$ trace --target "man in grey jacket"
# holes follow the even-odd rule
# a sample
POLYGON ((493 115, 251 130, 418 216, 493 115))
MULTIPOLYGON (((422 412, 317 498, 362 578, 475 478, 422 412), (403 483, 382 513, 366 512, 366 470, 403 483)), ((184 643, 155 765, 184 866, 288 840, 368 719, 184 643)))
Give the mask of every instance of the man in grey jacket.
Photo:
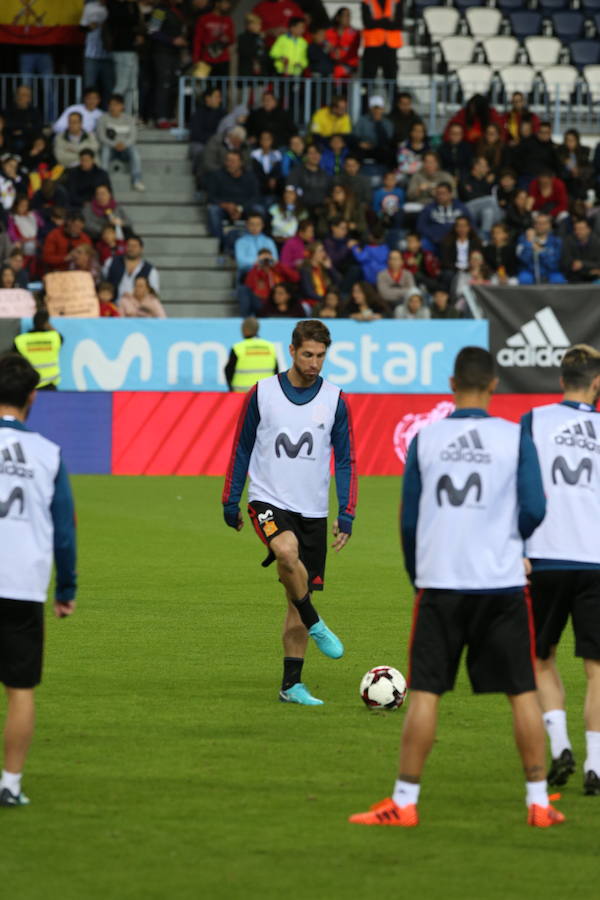
POLYGON ((124 97, 119 94, 113 94, 109 100, 108 112, 99 119, 96 130, 97 136, 101 146, 101 162, 102 168, 108 171, 111 162, 115 160, 123 162, 129 166, 133 190, 144 191, 145 187, 142 181, 141 160, 136 145, 137 130, 134 117, 125 112, 124 97))

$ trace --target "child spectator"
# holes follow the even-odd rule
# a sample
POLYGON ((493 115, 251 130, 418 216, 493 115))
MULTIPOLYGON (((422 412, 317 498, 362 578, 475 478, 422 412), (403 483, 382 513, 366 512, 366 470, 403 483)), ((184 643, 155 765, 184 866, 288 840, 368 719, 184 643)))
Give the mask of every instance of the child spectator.
POLYGON ((391 250, 388 257, 387 267, 379 272, 376 280, 377 290, 381 298, 394 308, 404 303, 415 288, 414 276, 405 268, 402 253, 398 250, 391 250))
POLYGON ((432 301, 430 309, 430 315, 432 319, 455 319, 460 317, 460 313, 450 302, 450 296, 448 291, 441 289, 437 289, 432 296, 432 301))
POLYGON ((390 250, 388 246, 384 241, 384 230, 377 222, 370 230, 367 242, 362 249, 357 245, 357 242, 351 242, 352 250, 354 256, 356 260, 361 266, 363 279, 369 283, 374 285, 377 280, 377 276, 379 272, 386 268, 390 250))
POLYGON ((102 229, 100 237, 96 244, 96 249, 102 266, 105 262, 115 256, 119 256, 125 254, 126 244, 125 236, 118 237, 117 232, 117 227, 113 224, 105 224, 102 229))
POLYGON ((18 196, 16 199, 8 218, 8 234, 13 243, 19 243, 23 251, 24 257, 24 264, 32 278, 39 275, 38 262, 40 247, 40 233, 44 225, 42 217, 37 212, 30 210, 30 202, 27 196, 18 196))
POLYGON ((350 26, 350 10, 346 7, 341 7, 334 16, 330 27, 326 33, 326 39, 330 49, 330 54, 334 62, 333 78, 343 80, 350 79, 357 72, 359 63, 360 32, 350 26))
POLYGON ((315 242, 308 249, 308 259, 300 266, 301 292, 302 298, 313 306, 323 301, 330 288, 340 284, 340 274, 335 269, 326 253, 323 243, 315 242))
POLYGON ((312 31, 311 40, 308 47, 308 61, 311 77, 324 78, 331 78, 334 68, 334 61, 330 54, 330 47, 326 39, 326 29, 323 27, 317 27, 312 31))
POLYGON ((115 302, 115 287, 109 282, 104 281, 99 283, 97 290, 97 294, 99 302, 99 313, 100 317, 120 317, 121 314, 115 302))
POLYGON ((306 316, 304 306, 292 292, 290 285, 282 283, 277 285, 273 288, 269 297, 260 314, 262 317, 277 318, 302 318, 306 316))
POLYGON ((412 290, 409 294, 405 302, 395 308, 394 317, 398 319, 427 320, 431 317, 430 310, 424 304, 423 297, 419 290, 412 290))
POLYGON ((395 172, 386 172, 383 177, 383 185, 374 191, 373 196, 372 207, 377 216, 379 221, 384 228, 401 229, 404 219, 403 210, 405 199, 405 190, 397 184, 395 172))
POLYGON ((281 199, 276 203, 272 204, 269 209, 269 214, 271 218, 271 234, 278 246, 297 233, 299 223, 308 216, 295 187, 288 184, 284 189, 281 199))
POLYGON ((216 0, 212 11, 201 16, 197 19, 193 40, 192 57, 194 64, 203 63, 205 68, 205 75, 209 73, 214 76, 228 76, 230 72, 230 51, 235 43, 235 33, 233 20, 229 14, 231 6, 230 0, 216 0))
POLYGON ((424 288, 430 293, 434 292, 440 287, 439 280, 441 272, 440 261, 432 251, 422 249, 420 235, 412 233, 407 236, 406 243, 406 249, 403 253, 404 266, 414 277, 417 286, 424 288))
POLYGON ((295 77, 301 76, 308 67, 308 44, 303 36, 306 28, 304 17, 292 17, 289 21, 287 33, 280 35, 271 48, 270 53, 276 72, 280 75, 295 77))
POLYGON ((341 300, 340 293, 335 290, 329 290, 326 294, 322 302, 314 310, 312 315, 316 318, 338 318, 341 314, 341 300))
POLYGON ((406 181, 411 176, 420 170, 423 160, 423 156, 429 150, 429 145, 424 124, 421 122, 415 122, 411 128, 408 139, 402 142, 398 147, 397 160, 397 175, 399 179, 406 181))
POLYGON ((166 318, 166 313, 158 295, 151 286, 145 276, 139 275, 135 278, 133 291, 123 293, 119 301, 119 308, 122 316, 127 317, 160 318, 166 318))
POLYGON ((359 281, 354 284, 352 288, 349 302, 346 309, 346 313, 349 318, 361 321, 371 321, 389 317, 390 311, 386 303, 381 299, 372 285, 365 281, 359 281))
POLYGON ((238 62, 238 76, 243 77, 253 77, 267 74, 269 63, 265 38, 261 31, 262 25, 260 17, 253 13, 248 13, 245 18, 246 30, 239 35, 237 44, 238 62))
POLYGON ((118 161, 123 162, 129 167, 133 190, 144 191, 145 187, 142 181, 141 159, 136 146, 137 132, 135 118, 125 113, 124 97, 119 94, 113 94, 109 101, 108 112, 99 119, 96 132, 101 148, 100 160, 102 168, 108 171, 112 161, 118 161))
POLYGON ((281 169, 283 178, 286 179, 290 172, 296 167, 302 165, 306 147, 304 139, 301 135, 293 135, 290 139, 289 146, 282 151, 281 169))
POLYGON ((327 147, 324 147, 321 158, 321 167, 329 176, 336 177, 342 174, 343 170, 343 164, 349 153, 344 137, 340 134, 335 134, 330 137, 327 147))
POLYGON ((299 225, 297 234, 285 241, 282 248, 281 257, 281 262, 285 265, 291 268, 299 268, 307 258, 308 248, 315 240, 314 224, 308 219, 304 219, 299 225))
POLYGON ((252 165, 255 176, 259 185, 260 193, 267 202, 273 202, 274 196, 278 192, 281 175, 281 165, 282 155, 280 151, 274 148, 274 138, 272 133, 264 130, 259 136, 258 147, 251 152, 252 165))

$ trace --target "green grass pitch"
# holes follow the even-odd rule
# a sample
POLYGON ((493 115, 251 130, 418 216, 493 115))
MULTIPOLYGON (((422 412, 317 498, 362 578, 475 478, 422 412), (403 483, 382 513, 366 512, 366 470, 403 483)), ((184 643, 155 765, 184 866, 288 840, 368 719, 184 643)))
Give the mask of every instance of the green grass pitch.
MULTIPOLYGON (((398 742, 404 713, 371 714, 358 699, 358 684, 365 671, 376 664, 393 664, 405 672, 412 597, 402 566, 397 537, 398 478, 362 478, 357 525, 350 546, 328 561, 327 586, 318 607, 347 645, 342 661, 327 660, 310 647, 304 680, 327 705, 315 710, 276 703, 282 654, 279 639, 283 606, 274 571, 261 569, 262 549, 248 523, 239 536, 223 525, 220 510, 221 479, 75 477, 79 524, 81 592, 76 618, 59 622, 48 617, 45 681, 39 692, 38 730, 23 786, 33 800, 29 809, 0 810, 3 897, 24 900, 238 900, 372 898, 528 900, 532 897, 597 899, 598 889, 600 799, 582 797, 580 769, 557 804, 569 816, 566 826, 545 831, 524 825, 523 778, 512 741, 508 703, 502 697, 473 698, 462 673, 456 692, 443 701, 438 740, 426 771, 421 804, 421 826, 415 830, 363 828, 347 824, 348 815, 389 794, 395 777, 398 742)), ((561 654, 577 761, 583 762, 583 677, 568 636, 561 654)))

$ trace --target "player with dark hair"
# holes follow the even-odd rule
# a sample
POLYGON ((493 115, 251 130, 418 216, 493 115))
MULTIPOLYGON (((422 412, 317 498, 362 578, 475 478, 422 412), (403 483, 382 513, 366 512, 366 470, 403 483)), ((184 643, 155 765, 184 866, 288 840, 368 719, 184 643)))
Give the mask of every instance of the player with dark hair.
POLYGON ((565 818, 549 804, 544 763, 544 732, 534 677, 531 612, 524 588, 523 540, 530 536, 544 518, 545 501, 538 459, 530 435, 513 423, 489 416, 487 410, 497 383, 492 354, 480 348, 466 347, 458 354, 451 383, 457 409, 448 417, 422 429, 410 444, 403 485, 401 532, 407 571, 417 590, 409 652, 409 682, 411 697, 403 731, 399 774, 392 797, 349 819, 356 824, 410 826, 418 825, 417 807, 422 771, 434 742, 440 696, 453 688, 462 650, 467 647, 467 670, 474 693, 505 692, 512 707, 515 737, 525 772, 529 825, 548 828, 565 818))
POLYGON ((0 357, 0 680, 6 687, 8 706, 4 735, 4 755, 2 777, 0 783, 0 806, 8 807, 25 805, 29 802, 21 790, 22 772, 33 734, 35 713, 34 688, 41 680, 44 633, 43 605, 46 598, 53 557, 56 565, 55 614, 62 618, 72 614, 75 607, 75 532, 74 511, 68 476, 57 445, 26 428, 24 423, 34 399, 40 376, 27 360, 15 353, 0 357))
POLYGON ((248 393, 238 424, 222 498, 226 524, 239 531, 244 526, 239 505, 246 478, 249 474, 248 511, 256 533, 270 551, 262 566, 276 562, 279 579, 285 589, 288 605, 283 634, 284 670, 279 700, 307 705, 321 705, 322 701, 313 697, 300 679, 309 635, 326 656, 337 659, 343 655, 343 644, 321 619, 312 602, 312 593, 323 589, 327 544, 327 522, 331 452, 333 448, 339 511, 333 526, 334 550, 340 551, 350 538, 357 496, 354 450, 350 411, 340 389, 319 376, 332 338, 327 327, 317 319, 298 322, 289 348, 292 364, 288 371, 262 380, 248 393))
POLYGON ((584 768, 584 794, 600 796, 600 542, 597 531, 600 518, 600 417, 595 407, 600 395, 600 352, 584 344, 571 347, 562 358, 560 383, 565 395, 561 402, 537 408, 523 417, 523 426, 532 436, 539 455, 548 507, 547 518, 527 543, 527 551, 532 567, 531 586, 537 645, 537 681, 544 722, 550 741, 552 761, 547 777, 550 784, 563 786, 576 768, 567 729, 564 688, 556 665, 556 648, 570 616, 575 637, 575 655, 583 659, 587 683, 587 690, 584 710, 587 752, 584 768))

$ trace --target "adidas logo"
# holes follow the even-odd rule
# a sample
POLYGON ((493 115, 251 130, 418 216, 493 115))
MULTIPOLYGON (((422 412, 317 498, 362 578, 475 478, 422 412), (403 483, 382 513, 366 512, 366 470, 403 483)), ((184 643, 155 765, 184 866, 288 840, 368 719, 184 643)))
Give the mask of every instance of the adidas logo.
POLYGON ((441 452, 440 457, 443 461, 462 461, 474 463, 491 463, 491 454, 486 452, 480 435, 477 429, 472 429, 448 445, 448 447, 441 452))
POLYGON ((555 435, 554 440, 556 444, 568 447, 574 447, 593 452, 600 453, 600 444, 597 443, 597 436, 595 427, 593 421, 588 419, 582 422, 578 421, 571 424, 555 435))
POLYGON ((11 448, 5 446, 0 452, 0 474, 13 475, 26 478, 33 478, 34 474, 32 469, 28 468, 24 465, 27 461, 22 447, 20 443, 16 442, 11 448))
POLYGON ((548 306, 535 314, 534 318, 522 325, 519 331, 507 339, 506 346, 497 353, 497 360, 500 365, 506 367, 516 366, 521 367, 558 367, 566 350, 571 343, 552 309, 548 306))

